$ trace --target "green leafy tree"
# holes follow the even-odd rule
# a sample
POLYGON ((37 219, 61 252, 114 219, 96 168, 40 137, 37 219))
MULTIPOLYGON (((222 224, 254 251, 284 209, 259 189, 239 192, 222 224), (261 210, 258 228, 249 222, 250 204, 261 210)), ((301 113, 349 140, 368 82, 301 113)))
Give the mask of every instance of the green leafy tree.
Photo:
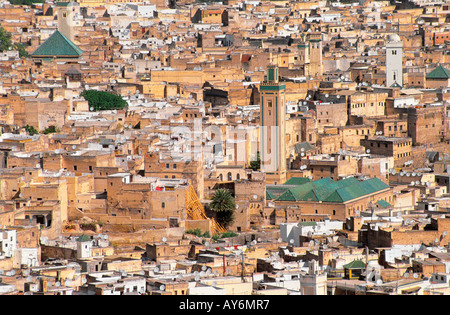
POLYGON ((252 161, 250 161, 250 169, 254 170, 252 171, 256 171, 260 170, 261 166, 261 163, 260 154, 258 151, 257 154, 256 160, 252 161))
POLYGON ((24 128, 30 136, 31 136, 35 135, 39 133, 36 129, 35 127, 28 125, 27 124, 24 128))
POLYGON ((234 198, 229 190, 225 189, 218 189, 212 197, 212 201, 209 205, 210 209, 214 211, 216 215, 216 219, 220 224, 226 228, 234 221, 234 213, 236 206, 234 198))
POLYGON ((0 52, 3 52, 9 50, 9 48, 11 48, 13 44, 12 43, 11 37, 12 37, 10 33, 6 31, 3 27, 0 27, 0 52))
POLYGON ((26 49, 27 45, 20 43, 13 43, 11 33, 7 32, 4 28, 0 27, 0 52, 2 52, 7 51, 11 49, 19 52, 19 56, 25 58, 29 57, 29 55, 26 49))
POLYGON ((26 45, 19 43, 14 45, 14 50, 18 51, 21 58, 26 58, 30 57, 30 56, 26 49, 26 45))
POLYGON ((81 95, 88 101, 89 107, 96 111, 101 110, 111 110, 122 109, 128 106, 127 102, 119 95, 103 91, 85 90, 81 95))
POLYGON ((211 237, 209 232, 207 231, 203 233, 200 229, 196 228, 198 229, 194 229, 186 230, 185 234, 190 234, 194 235, 198 237, 206 238, 210 238, 211 237))
POLYGON ((47 135, 48 134, 55 133, 59 132, 58 128, 57 128, 54 126, 49 126, 49 127, 45 129, 42 133, 47 135))
POLYGON ((29 6, 36 3, 44 3, 44 0, 9 0, 9 2, 13 5, 27 5, 29 6))

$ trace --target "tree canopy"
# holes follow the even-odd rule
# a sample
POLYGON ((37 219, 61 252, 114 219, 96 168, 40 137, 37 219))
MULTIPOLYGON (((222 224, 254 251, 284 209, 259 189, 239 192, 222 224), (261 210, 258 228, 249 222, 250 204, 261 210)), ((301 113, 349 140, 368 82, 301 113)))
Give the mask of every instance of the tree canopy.
POLYGON ((12 47, 12 43, 11 34, 4 29, 5 28, 0 27, 0 52, 3 52, 8 50, 12 47))
POLYGON ((29 135, 32 136, 33 136, 39 133, 35 127, 33 126, 27 125, 25 126, 24 127, 24 128, 29 135))
POLYGON ((2 52, 7 51, 11 49, 19 52, 19 56, 22 57, 29 57, 29 55, 27 51, 26 50, 26 45, 21 43, 13 43, 12 39, 12 35, 4 29, 5 28, 0 27, 0 52, 2 52))
POLYGON ((261 167, 261 163, 260 154, 258 150, 256 160, 250 161, 250 166, 248 167, 254 171, 259 171, 261 167))
POLYGON ((229 190, 225 189, 218 189, 212 197, 212 201, 209 205, 210 209, 216 212, 216 218, 219 224, 220 224, 226 228, 233 222, 234 218, 234 213, 236 206, 234 198, 229 190))
POLYGON ((9 2, 13 5, 27 5, 29 6, 36 3, 44 3, 44 0, 9 0, 9 2))
POLYGON ((103 91, 85 90, 81 95, 88 101, 89 107, 93 110, 109 110, 122 109, 128 105, 126 101, 119 95, 103 91))

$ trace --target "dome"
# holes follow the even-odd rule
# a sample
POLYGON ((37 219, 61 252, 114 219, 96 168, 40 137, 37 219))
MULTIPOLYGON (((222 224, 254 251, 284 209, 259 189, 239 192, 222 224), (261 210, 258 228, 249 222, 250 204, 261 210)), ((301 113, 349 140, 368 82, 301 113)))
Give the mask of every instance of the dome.
POLYGON ((401 39, 399 35, 397 34, 392 34, 388 36, 388 41, 391 42, 401 42, 401 39))

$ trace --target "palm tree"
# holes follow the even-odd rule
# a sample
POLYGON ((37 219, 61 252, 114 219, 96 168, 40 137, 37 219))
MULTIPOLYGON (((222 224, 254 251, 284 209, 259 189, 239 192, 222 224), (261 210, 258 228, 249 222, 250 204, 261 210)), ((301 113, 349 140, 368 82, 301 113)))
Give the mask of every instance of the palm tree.
POLYGON ((234 211, 236 207, 234 198, 229 190, 225 189, 218 189, 212 197, 212 200, 209 206, 211 210, 213 210, 216 214, 216 218, 219 223, 226 228, 233 222, 234 218, 234 211))

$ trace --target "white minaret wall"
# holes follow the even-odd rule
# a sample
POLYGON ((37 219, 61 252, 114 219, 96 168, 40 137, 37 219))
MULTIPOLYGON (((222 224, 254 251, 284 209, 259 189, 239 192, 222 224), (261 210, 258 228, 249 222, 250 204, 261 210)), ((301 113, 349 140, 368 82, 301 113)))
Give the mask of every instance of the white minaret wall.
POLYGON ((386 44, 386 86, 389 87, 396 83, 401 86, 403 86, 403 69, 402 65, 403 45, 401 40, 399 36, 395 34, 390 35, 386 44))

